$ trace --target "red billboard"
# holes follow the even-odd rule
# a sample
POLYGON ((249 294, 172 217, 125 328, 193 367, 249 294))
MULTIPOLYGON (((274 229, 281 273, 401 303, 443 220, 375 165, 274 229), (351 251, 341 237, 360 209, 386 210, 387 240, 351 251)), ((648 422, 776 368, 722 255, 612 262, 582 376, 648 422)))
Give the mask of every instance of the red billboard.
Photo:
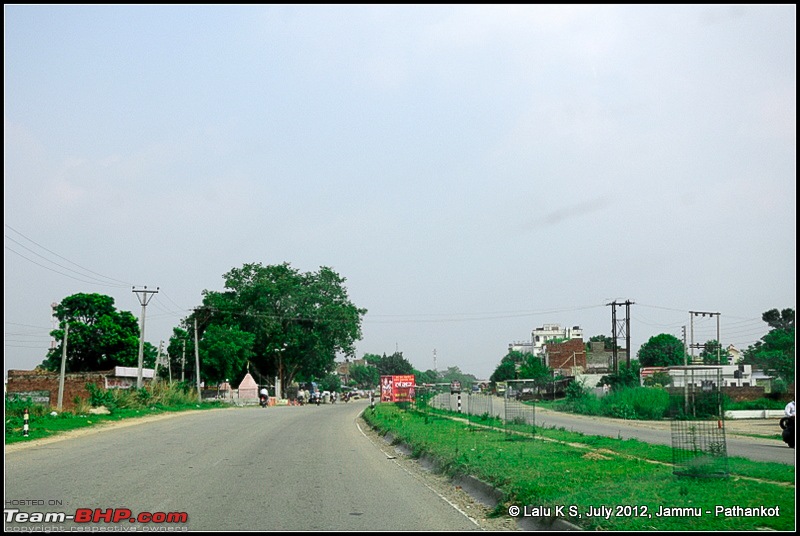
POLYGON ((412 401, 415 396, 415 375, 391 375, 389 376, 381 376, 381 402, 397 402, 412 401))

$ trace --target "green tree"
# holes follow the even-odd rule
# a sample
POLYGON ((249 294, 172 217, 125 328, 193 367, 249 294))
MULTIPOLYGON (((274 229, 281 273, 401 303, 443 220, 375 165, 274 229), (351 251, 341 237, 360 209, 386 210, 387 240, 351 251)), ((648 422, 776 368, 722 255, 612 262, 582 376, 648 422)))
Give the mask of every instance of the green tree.
POLYGON ((715 340, 710 340, 703 344, 703 348, 700 353, 700 357, 703 363, 709 365, 725 365, 730 364, 730 359, 731 357, 729 351, 721 348, 721 344, 715 340))
POLYGON ((251 362, 262 375, 281 375, 285 385, 291 384, 295 377, 316 378, 323 377, 334 370, 337 355, 353 356, 355 342, 361 338, 361 321, 367 310, 358 308, 350 301, 344 284, 345 279, 329 268, 321 267, 317 272, 301 273, 286 263, 268 266, 255 263, 233 269, 224 275, 226 290, 222 292, 204 291, 203 307, 187 319, 187 325, 197 317, 204 330, 210 325, 233 327, 253 335, 251 362))
POLYGON ((468 374, 462 372, 458 366, 451 366, 439 374, 440 381, 444 383, 450 383, 457 380, 461 385, 465 392, 469 392, 473 383, 478 379, 474 375, 468 374))
POLYGON ((640 386, 640 371, 641 363, 636 361, 631 361, 630 365, 623 363, 620 364, 618 372, 603 376, 598 383, 599 386, 608 385, 614 391, 618 391, 622 389, 636 387, 640 386))
POLYGON ((194 375, 195 366, 194 347, 194 340, 192 335, 186 330, 179 327, 175 327, 167 345, 167 353, 169 357, 172 379, 179 380, 183 376, 184 380, 190 383, 194 375))
POLYGON ((212 384, 217 384, 224 381, 238 381, 243 378, 246 373, 248 360, 252 355, 252 347, 255 336, 250 333, 244 332, 235 326, 222 326, 212 325, 205 331, 202 343, 200 346, 201 378, 212 384))
POLYGON ((537 384, 542 385, 553 379, 552 369, 544 364, 542 359, 532 354, 527 354, 524 361, 519 370, 519 379, 533 379, 537 384))
POLYGON ((363 360, 367 362, 370 365, 375 366, 379 363, 382 358, 382 356, 375 354, 365 353, 363 357, 363 360))
POLYGON ((665 371, 659 371, 647 376, 644 380, 644 385, 650 387, 658 385, 664 387, 668 386, 672 384, 673 380, 669 373, 665 371))
POLYGON ((319 382, 319 387, 321 391, 328 391, 332 393, 341 391, 342 384, 340 379, 338 375, 334 373, 326 374, 319 382))
POLYGON ((380 376, 377 368, 373 366, 357 365, 351 365, 349 369, 349 379, 360 389, 371 389, 379 384, 380 376))
POLYGON ((762 318, 772 329, 758 342, 744 350, 743 362, 762 369, 765 373, 776 375, 788 384, 794 382, 795 378, 795 313, 793 309, 785 309, 779 312, 776 308, 763 313, 762 318))
POLYGON ((384 355, 378 363, 377 368, 380 376, 387 375, 402 375, 413 374, 413 365, 403 357, 402 352, 396 352, 389 356, 384 355))
MULTIPOLYGON (((54 371, 60 370, 64 333, 68 323, 69 327, 66 360, 66 371, 73 372, 108 370, 116 366, 138 366, 139 328, 136 318, 129 311, 117 311, 114 305, 114 299, 106 295, 80 293, 66 297, 55 308, 55 315, 59 322, 59 328, 50 333, 58 341, 56 346, 50 350, 41 366, 46 369, 54 371)), ((152 345, 145 345, 144 365, 150 367, 155 363, 155 353, 152 345)))
POLYGON ((509 351, 502 359, 490 377, 490 381, 494 383, 501 382, 517 378, 517 373, 518 369, 525 360, 527 356, 533 354, 528 354, 517 351, 509 351))
POLYGON ((668 334, 661 334, 650 338, 645 344, 640 347, 638 354, 638 361, 641 366, 646 367, 665 366, 663 367, 684 365, 685 359, 685 353, 683 343, 675 336, 668 334))
POLYGON ((442 381, 440 373, 436 371, 430 369, 423 372, 418 370, 414 369, 415 380, 418 385, 425 384, 430 384, 441 383, 442 381))
POLYGON ((795 329, 795 310, 788 308, 779 312, 778 309, 772 309, 762 314, 762 320, 766 322, 773 329, 782 330, 788 332, 795 329))

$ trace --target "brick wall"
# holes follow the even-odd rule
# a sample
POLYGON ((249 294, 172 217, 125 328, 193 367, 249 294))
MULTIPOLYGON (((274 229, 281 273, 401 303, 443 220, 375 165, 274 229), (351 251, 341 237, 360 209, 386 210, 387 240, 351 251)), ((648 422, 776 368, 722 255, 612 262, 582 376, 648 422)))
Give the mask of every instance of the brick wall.
POLYGON ((582 371, 586 369, 586 355, 584 343, 582 339, 571 339, 564 342, 553 344, 547 344, 547 351, 549 366, 554 369, 565 369, 569 370, 573 367, 581 367, 582 371))
MULTIPOLYGON (((59 383, 59 374, 39 369, 31 370, 9 370, 6 388, 6 393, 23 395, 27 393, 46 394, 50 406, 55 409, 58 405, 59 383)), ((64 392, 62 399, 62 411, 71 411, 75 406, 74 401, 76 397, 89 399, 89 393, 86 387, 86 383, 93 383, 99 387, 104 389, 106 373, 69 373, 65 375, 64 392)))

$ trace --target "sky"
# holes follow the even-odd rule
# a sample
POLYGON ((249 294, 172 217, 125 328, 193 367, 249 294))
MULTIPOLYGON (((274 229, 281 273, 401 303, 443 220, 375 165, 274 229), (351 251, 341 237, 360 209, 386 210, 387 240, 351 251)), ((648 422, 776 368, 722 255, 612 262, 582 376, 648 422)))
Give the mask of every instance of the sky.
POLYGON ((351 302, 367 310, 355 356, 400 352, 419 370, 453 367, 482 379, 490 376, 513 341, 530 341, 532 329, 548 324, 582 327, 585 336, 612 335, 612 302, 629 301, 632 351, 662 332, 681 338, 683 325, 698 344, 716 338, 719 319, 721 344, 746 349, 769 331, 760 315, 770 309, 796 308, 796 5, 541 5, 340 5, 4 6, 4 370, 35 368, 51 346, 52 305, 77 292, 113 296, 116 307, 142 317, 136 290, 159 288, 146 308, 145 339, 157 347, 202 300, 203 290, 223 291, 224 274, 247 263, 288 264, 305 273, 327 266, 343 277, 351 302), (691 316, 690 311, 720 313, 715 317, 691 316))

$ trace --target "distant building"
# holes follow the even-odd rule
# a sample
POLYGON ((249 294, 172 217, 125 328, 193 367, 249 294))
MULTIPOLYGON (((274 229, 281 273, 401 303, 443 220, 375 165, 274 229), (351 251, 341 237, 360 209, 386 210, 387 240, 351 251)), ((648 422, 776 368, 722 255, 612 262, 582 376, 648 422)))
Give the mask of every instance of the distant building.
POLYGON ((727 351, 730 357, 730 363, 728 364, 734 365, 738 365, 743 358, 743 352, 739 350, 732 344, 727 347, 727 351))
MULTIPOLYGON (((138 381, 138 367, 116 367, 106 371, 66 373, 64 380, 64 393, 62 397, 62 411, 71 411, 75 406, 76 397, 89 401, 90 393, 86 385, 91 383, 102 389, 128 389, 135 388, 138 381)), ((58 399, 60 378, 60 373, 37 368, 33 370, 9 370, 6 388, 7 395, 12 399, 19 400, 25 400, 30 399, 31 402, 56 407, 58 399)), ((153 379, 154 369, 142 368, 143 383, 148 383, 153 379)))
POLYGON ((533 354, 533 346, 532 342, 528 341, 516 341, 508 344, 508 349, 509 353, 513 351, 519 352, 525 354, 533 354))
MULTIPOLYGON (((613 352, 610 350, 606 350, 603 342, 595 342, 593 341, 588 343, 589 347, 586 358, 587 362, 587 373, 600 373, 604 374, 613 372, 613 352)), ((618 358, 621 362, 627 362, 627 352, 622 349, 618 349, 618 358)))
POLYGON ((542 327, 536 328, 532 331, 532 353, 537 356, 542 356, 544 352, 544 348, 547 343, 559 339, 583 339, 583 334, 582 330, 578 325, 571 328, 563 328, 558 324, 544 324, 542 327))
POLYGON ((545 357, 545 364, 552 369, 559 372, 564 376, 573 376, 585 372, 587 367, 585 346, 583 342, 582 338, 573 338, 566 341, 546 344, 544 353, 545 357))

